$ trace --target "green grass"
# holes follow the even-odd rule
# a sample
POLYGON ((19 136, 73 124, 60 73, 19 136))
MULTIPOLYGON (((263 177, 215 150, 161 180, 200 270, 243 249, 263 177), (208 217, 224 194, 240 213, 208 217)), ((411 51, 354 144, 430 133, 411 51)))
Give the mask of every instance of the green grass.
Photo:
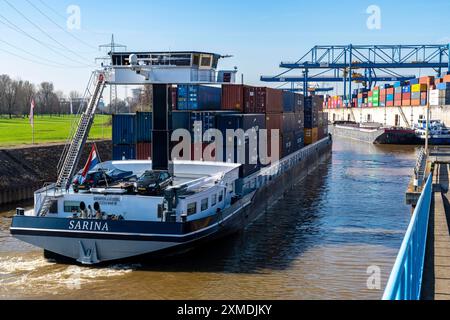
MULTIPOLYGON (((35 144, 40 144, 62 142, 67 140, 73 121, 76 120, 76 116, 41 116, 36 116, 34 130, 35 144)), ((0 119, 0 147, 9 147, 21 145, 32 145, 32 128, 28 119, 15 118, 11 119, 4 117, 0 119)), ((110 122, 111 117, 104 115, 97 115, 89 136, 89 140, 107 139, 111 139, 112 133, 110 122)))

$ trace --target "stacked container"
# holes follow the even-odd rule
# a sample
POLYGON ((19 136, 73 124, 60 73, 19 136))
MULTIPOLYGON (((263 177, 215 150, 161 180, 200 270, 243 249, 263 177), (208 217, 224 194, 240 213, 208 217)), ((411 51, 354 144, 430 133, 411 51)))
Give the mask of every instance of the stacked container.
POLYGON ((179 85, 177 93, 178 95, 178 102, 177 109, 180 110, 200 111, 204 111, 221 110, 221 98, 222 92, 221 88, 197 85, 179 85))
POLYGON ((411 91, 411 87, 409 84, 407 85, 402 86, 402 106, 411 106, 411 96, 412 98, 411 91))
POLYGON ((136 115, 136 134, 137 138, 136 151, 136 160, 151 160, 152 143, 152 128, 153 124, 152 117, 152 113, 145 112, 138 112, 136 115))
POLYGON ((240 176, 243 177, 250 175, 258 171, 261 166, 258 156, 259 154, 259 131, 266 128, 266 120, 264 114, 222 114, 217 117, 217 128, 222 134, 225 140, 223 153, 224 157, 223 161, 231 163, 239 163, 238 154, 241 147, 245 150, 245 158, 240 168, 240 176), (246 134, 244 141, 236 138, 227 137, 227 130, 231 130, 235 132, 237 130, 243 130, 246 134))
POLYGON ((403 83, 399 82, 396 82, 394 85, 394 102, 393 106, 401 106, 402 104, 402 88, 403 83))
MULTIPOLYGON (((311 96, 305 98, 305 127, 304 131, 305 139, 305 144, 307 145, 315 143, 319 140, 319 118, 324 116, 322 115, 323 107, 323 96, 311 96)), ((320 122, 323 126, 323 119, 320 119, 320 122)))
POLYGON ((136 159, 136 141, 137 143, 136 135, 136 114, 119 114, 117 115, 113 115, 112 119, 113 123, 113 160, 122 160, 124 159, 129 160, 136 159))
POLYGON ((411 87, 411 105, 414 106, 423 106, 427 104, 427 88, 428 88, 426 84, 413 84, 411 87))

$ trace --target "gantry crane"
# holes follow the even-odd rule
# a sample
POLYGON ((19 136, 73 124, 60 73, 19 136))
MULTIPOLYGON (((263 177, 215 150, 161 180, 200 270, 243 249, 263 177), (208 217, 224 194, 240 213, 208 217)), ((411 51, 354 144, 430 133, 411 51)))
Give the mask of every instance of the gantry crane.
POLYGON ((302 83, 306 93, 309 82, 344 82, 344 100, 352 97, 352 82, 358 82, 370 88, 378 82, 405 81, 415 78, 415 75, 402 75, 393 70, 398 69, 434 69, 438 77, 442 77, 443 69, 450 70, 450 61, 449 56, 450 44, 440 45, 349 45, 336 46, 316 46, 296 62, 281 62, 280 67, 287 70, 275 76, 262 76, 260 81, 269 82, 281 82, 302 83), (287 75, 294 69, 303 71, 303 75, 297 76, 287 75), (312 75, 312 70, 320 70, 312 75))

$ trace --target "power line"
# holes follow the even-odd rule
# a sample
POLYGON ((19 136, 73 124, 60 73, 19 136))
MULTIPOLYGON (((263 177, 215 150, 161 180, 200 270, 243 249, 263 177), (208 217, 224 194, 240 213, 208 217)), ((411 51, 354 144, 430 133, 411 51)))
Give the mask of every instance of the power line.
POLYGON ((43 1, 41 0, 39 0, 39 2, 50 10, 54 13, 60 17, 65 20, 67 18, 65 17, 56 10, 51 7, 43 1))
POLYGON ((64 27, 61 26, 50 17, 46 14, 34 4, 29 0, 26 0, 29 4, 39 12, 45 17, 52 23, 57 27, 67 34, 73 38, 86 46, 91 48, 96 49, 96 48, 83 40, 76 36, 72 33, 67 31, 64 27))
POLYGON ((34 60, 35 59, 30 59, 28 58, 3 48, 0 48, 0 51, 2 51, 12 56, 17 57, 21 59, 26 61, 43 65, 55 68, 64 68, 66 67, 61 67, 54 65, 52 65, 34 60))
POLYGON ((83 57, 82 57, 77 53, 71 49, 64 45, 44 30, 38 25, 32 21, 21 12, 13 5, 7 0, 2 0, 9 6, 21 16, 36 28, 39 30, 45 35, 63 48, 70 52, 82 60, 82 61, 86 60, 88 60, 83 57))
MULTIPOLYGON (((35 58, 39 59, 40 62, 32 60, 34 61, 31 62, 37 62, 35 63, 46 65, 44 66, 49 66, 57 68, 83 68, 85 67, 80 67, 68 65, 66 65, 38 56, 26 50, 8 42, 4 40, 0 39, 0 43, 1 42, 13 48, 31 56, 35 58), (47 61, 49 63, 41 62, 43 61, 47 61)), ((30 58, 29 61, 31 61, 30 58)))
MULTIPOLYGON (((58 51, 51 46, 31 35, 13 23, 8 19, 5 17, 0 13, 0 18, 4 19, 7 23, 4 23, 6 22, 0 20, 0 23, 17 32, 22 34, 31 39, 35 41, 58 55, 62 56, 71 61, 73 61, 73 58, 66 55, 65 54, 58 51)), ((81 64, 86 67, 92 67, 92 65, 84 64, 85 63, 81 64)))

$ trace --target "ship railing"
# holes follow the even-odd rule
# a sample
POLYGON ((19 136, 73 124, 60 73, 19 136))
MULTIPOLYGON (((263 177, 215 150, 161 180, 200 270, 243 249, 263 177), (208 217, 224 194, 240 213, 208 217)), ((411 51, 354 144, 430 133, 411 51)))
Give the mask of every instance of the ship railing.
POLYGON ((245 178, 242 182, 243 188, 244 193, 248 191, 252 191, 265 185, 275 178, 278 177, 287 171, 295 165, 300 162, 307 158, 314 153, 326 147, 330 144, 331 138, 327 137, 298 151, 275 163, 268 167, 262 169, 258 172, 245 178))
POLYGON ((432 195, 432 186, 433 176, 431 173, 421 195, 402 244, 383 296, 383 300, 420 300, 421 295, 422 283, 424 269, 426 248, 432 195))

